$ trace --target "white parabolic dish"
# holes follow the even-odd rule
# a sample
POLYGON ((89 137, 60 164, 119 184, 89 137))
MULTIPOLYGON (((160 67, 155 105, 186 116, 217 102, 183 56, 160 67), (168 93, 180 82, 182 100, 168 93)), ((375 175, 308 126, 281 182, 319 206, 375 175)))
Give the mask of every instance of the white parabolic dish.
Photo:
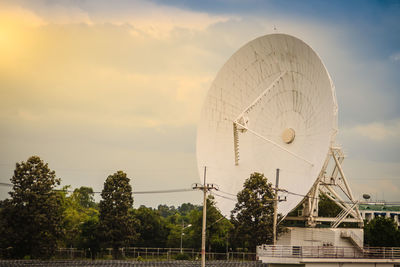
MULTIPOLYGON (((244 181, 254 172, 264 173, 268 180, 274 184, 276 169, 280 169, 279 187, 300 195, 287 194, 287 201, 278 203, 278 212, 286 216, 302 199, 302 195, 306 195, 319 174, 330 147, 334 141, 337 130, 337 106, 334 86, 326 69, 318 55, 302 40, 286 34, 270 34, 251 41, 238 50, 225 64, 218 73, 205 99, 197 134, 197 158, 200 177, 203 179, 204 166, 207 166, 207 183, 217 184, 221 191, 235 194, 243 188, 244 181)), ((217 197, 217 205, 225 215, 229 215, 235 204, 233 200, 217 197)))

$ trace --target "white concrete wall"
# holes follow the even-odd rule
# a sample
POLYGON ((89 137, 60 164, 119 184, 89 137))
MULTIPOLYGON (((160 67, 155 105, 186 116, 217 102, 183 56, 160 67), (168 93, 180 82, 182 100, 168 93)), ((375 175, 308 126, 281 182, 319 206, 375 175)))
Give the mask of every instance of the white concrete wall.
POLYGON ((394 267, 394 263, 328 263, 317 262, 313 263, 308 263, 302 264, 304 263, 296 264, 268 264, 268 267, 394 267))
POLYGON ((305 265, 303 264, 268 264, 268 267, 305 267, 305 265))
MULTIPOLYGON (((320 267, 318 266, 325 267, 392 267, 395 265, 392 263, 306 263, 306 264, 302 266, 307 267, 320 267)), ((281 267, 283 267, 282 264, 281 267)))
POLYGON ((363 229, 351 228, 308 228, 292 227, 288 227, 288 232, 283 234, 277 241, 277 245, 302 246, 326 246, 349 247, 355 246, 350 242, 348 238, 341 238, 341 231, 350 231, 360 239, 362 244, 363 238, 363 229))

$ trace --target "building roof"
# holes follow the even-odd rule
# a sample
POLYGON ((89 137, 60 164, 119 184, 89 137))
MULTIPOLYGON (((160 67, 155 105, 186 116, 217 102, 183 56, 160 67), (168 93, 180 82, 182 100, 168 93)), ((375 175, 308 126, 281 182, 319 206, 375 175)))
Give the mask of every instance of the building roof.
POLYGON ((388 212, 392 211, 396 212, 400 212, 400 206, 396 206, 381 204, 360 204, 359 206, 359 210, 362 211, 366 210, 377 211, 381 211, 388 212))

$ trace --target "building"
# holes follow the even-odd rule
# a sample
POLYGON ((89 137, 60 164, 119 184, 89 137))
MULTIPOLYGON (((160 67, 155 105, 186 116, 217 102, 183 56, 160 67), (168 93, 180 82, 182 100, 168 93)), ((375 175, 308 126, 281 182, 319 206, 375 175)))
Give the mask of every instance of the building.
POLYGON ((362 248, 357 251, 350 247, 324 246, 285 246, 279 245, 275 246, 267 245, 257 246, 257 257, 264 263, 268 263, 268 267, 400 267, 400 248, 362 248))
POLYGON ((400 248, 386 247, 363 247, 363 229, 357 228, 312 228, 288 227, 287 232, 277 241, 277 245, 263 245, 257 247, 257 257, 264 263, 268 263, 268 267, 370 267, 400 267, 400 248))
POLYGON ((359 210, 364 220, 370 221, 376 217, 379 216, 391 218, 396 222, 399 227, 400 227, 400 205, 394 206, 396 205, 390 205, 383 203, 368 203, 366 204, 360 204, 359 206, 359 210))
MULTIPOLYGON (((325 266, 330 267, 377 267, 400 267, 400 248, 368 247, 363 246, 363 228, 310 228, 288 227, 288 231, 279 238, 276 245, 263 245, 257 247, 257 256, 263 263, 268 263, 270 267, 296 266, 307 267, 325 266)), ((384 203, 368 203, 359 205, 359 210, 363 219, 369 221, 378 216, 391 218, 400 226, 400 205, 391 205, 384 203)))
MULTIPOLYGON (((311 228, 289 227, 287 232, 280 237, 275 246, 265 245, 257 247, 257 256, 262 262, 267 263, 272 267, 294 266, 311 267, 317 266, 342 267, 377 267, 396 267, 400 266, 400 248, 385 248, 363 247, 363 228, 311 228)), ((362 219, 369 221, 378 216, 391 218, 400 226, 400 205, 391 205, 384 203, 368 203, 359 205, 359 209, 362 219)))

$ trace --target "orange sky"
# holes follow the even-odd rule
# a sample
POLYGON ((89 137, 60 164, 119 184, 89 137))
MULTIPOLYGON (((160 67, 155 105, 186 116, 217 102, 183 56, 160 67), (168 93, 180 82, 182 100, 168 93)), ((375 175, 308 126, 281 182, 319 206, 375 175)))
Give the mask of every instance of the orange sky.
MULTIPOLYGON (((336 85, 338 96, 340 133, 338 137, 350 156, 346 165, 357 195, 367 192, 381 196, 382 192, 392 199, 400 195, 399 160, 392 147, 400 147, 400 116, 394 111, 391 117, 379 111, 397 107, 398 94, 389 90, 383 97, 377 88, 397 83, 390 67, 398 62, 395 50, 382 58, 372 60, 368 51, 360 51, 360 44, 350 37, 354 35, 349 24, 342 24, 302 14, 293 15, 266 9, 261 13, 255 11, 215 12, 138 0, 129 2, 117 1, 112 6, 106 1, 56 1, 52 4, 42 1, 17 0, 0 2, 0 182, 9 182, 16 161, 25 161, 30 155, 40 155, 61 178, 63 184, 92 186, 99 191, 106 177, 119 169, 126 171, 131 178, 134 191, 185 188, 198 181, 195 153, 195 133, 202 103, 209 87, 218 70, 232 53, 253 38, 273 32, 276 25, 279 31, 295 35, 310 44, 321 56, 336 85), (377 153, 365 153, 363 149, 371 145, 379 148, 377 153), (372 113, 370 101, 378 101, 378 105, 372 113), (360 179, 368 176, 372 182, 363 183, 360 179), (390 160, 384 158, 388 154, 392 155, 390 160), (357 99, 357 107, 351 104, 357 99)), ((181 195, 137 196, 135 205, 177 204, 188 201, 199 203, 201 196, 196 193, 182 193, 181 195)), ((5 199, 8 188, 0 188, 0 197, 5 199)))

